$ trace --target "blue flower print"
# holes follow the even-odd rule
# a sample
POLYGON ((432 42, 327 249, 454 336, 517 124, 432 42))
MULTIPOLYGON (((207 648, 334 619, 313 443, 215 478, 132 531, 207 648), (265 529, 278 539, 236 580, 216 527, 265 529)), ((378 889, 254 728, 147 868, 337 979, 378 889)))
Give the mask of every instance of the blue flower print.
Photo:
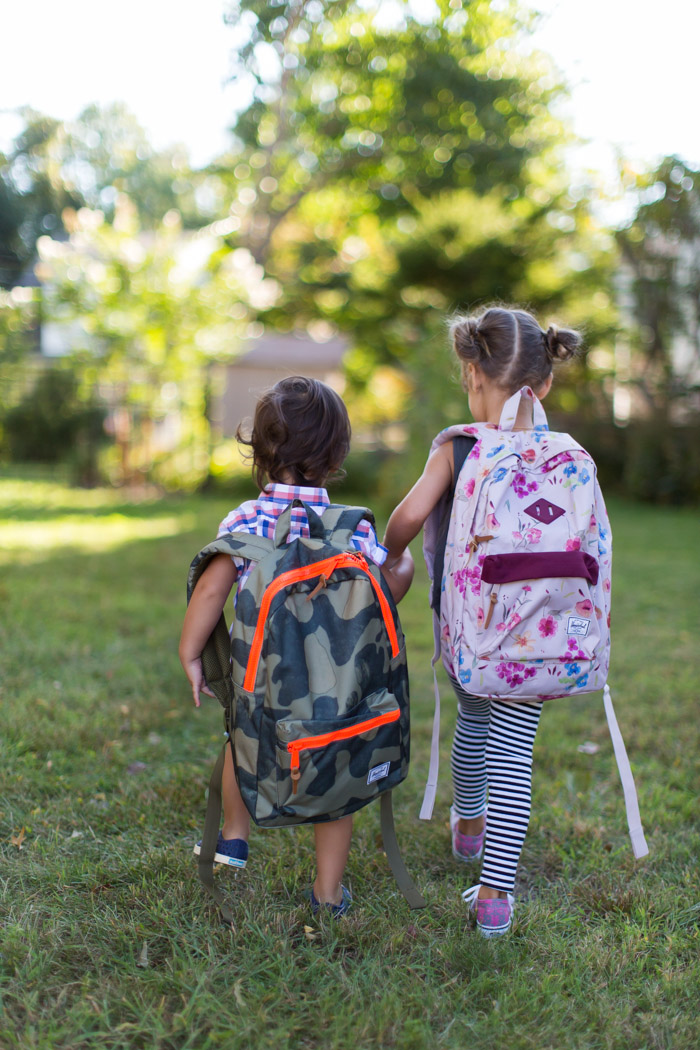
POLYGON ((583 689, 587 684, 589 676, 587 672, 576 679, 576 687, 583 689))
POLYGON ((459 679, 461 686, 467 686, 471 679, 472 673, 471 669, 466 669, 460 666, 458 674, 459 679))
POLYGON ((488 453, 486 458, 491 458, 495 457, 498 453, 504 449, 505 445, 501 444, 493 449, 488 453))
POLYGON ((576 663, 565 663, 565 670, 568 675, 573 677, 580 674, 580 666, 576 663))
POLYGON ((577 472, 577 466, 573 463, 569 463, 564 469, 565 476, 570 477, 577 472))
POLYGON ((507 473, 507 468, 503 467, 499 467, 492 475, 492 482, 498 482, 502 481, 505 477, 507 473))
POLYGON ((591 476, 586 468, 583 468, 579 475, 579 484, 585 484, 591 480, 591 476))

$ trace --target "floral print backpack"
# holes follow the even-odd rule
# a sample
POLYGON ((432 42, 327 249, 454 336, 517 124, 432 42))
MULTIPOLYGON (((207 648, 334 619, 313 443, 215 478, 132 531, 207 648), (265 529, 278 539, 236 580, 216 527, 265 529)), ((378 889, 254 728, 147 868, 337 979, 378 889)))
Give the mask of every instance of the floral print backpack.
MULTIPOLYGON (((611 704, 607 676, 610 654, 610 613, 612 540, 610 526, 594 463, 589 454, 568 434, 550 432, 542 405, 529 387, 524 387, 505 403, 498 427, 484 423, 449 427, 436 437, 432 448, 465 434, 476 440, 456 479, 444 553, 439 608, 436 614, 436 654, 465 691, 479 697, 520 700, 545 700, 605 689, 605 703, 626 796, 636 797, 628 763, 611 704), (513 430, 521 397, 532 403, 533 430, 513 430)), ((433 576, 436 534, 446 506, 438 505, 425 525, 424 551, 429 572, 433 576)), ((647 850, 637 812, 630 814, 628 797, 628 813, 635 854, 641 857, 647 850)))

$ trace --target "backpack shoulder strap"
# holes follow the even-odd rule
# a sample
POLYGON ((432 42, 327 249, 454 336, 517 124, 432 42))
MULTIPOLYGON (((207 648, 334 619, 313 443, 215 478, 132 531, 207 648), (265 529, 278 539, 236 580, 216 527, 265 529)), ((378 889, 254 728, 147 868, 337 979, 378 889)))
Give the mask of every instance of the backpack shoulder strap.
POLYGON ((433 574, 430 603, 432 608, 439 614, 442 582, 446 544, 456 484, 465 461, 476 442, 476 437, 464 435, 458 435, 453 438, 453 447, 454 465, 452 483, 448 492, 441 502, 440 522, 438 527, 433 555, 433 574))
POLYGON ((322 520, 327 540, 336 546, 347 548, 352 546, 352 537, 362 520, 367 520, 371 526, 375 527, 375 517, 371 510, 365 507, 349 506, 330 504, 323 513, 322 520))
MULTIPOLYGON (((190 567, 187 584, 187 600, 189 604, 197 583, 209 562, 218 554, 234 555, 250 560, 257 561, 274 550, 274 545, 271 540, 255 535, 243 533, 231 533, 214 540, 200 551, 193 560, 190 567)), ((230 669, 231 641, 223 612, 209 638, 201 654, 203 673, 207 683, 225 709, 233 702, 233 696, 230 669)))

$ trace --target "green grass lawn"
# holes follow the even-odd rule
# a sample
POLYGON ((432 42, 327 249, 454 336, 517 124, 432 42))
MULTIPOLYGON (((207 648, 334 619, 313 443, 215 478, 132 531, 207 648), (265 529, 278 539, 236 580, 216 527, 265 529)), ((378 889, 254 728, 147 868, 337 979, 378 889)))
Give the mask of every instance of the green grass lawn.
POLYGON ((314 869, 310 829, 253 831, 250 864, 242 877, 221 871, 220 883, 230 886, 238 921, 235 933, 221 926, 197 881, 192 846, 202 825, 208 776, 221 740, 221 718, 214 700, 195 712, 176 655, 188 562, 213 533, 229 503, 219 499, 124 503, 115 492, 83 493, 17 478, 0 480, 0 900, 0 1047, 4 1050, 284 1048, 455 1048, 675 1050, 698 1047, 700 984, 698 644, 700 577, 698 513, 611 504, 615 540, 611 688, 637 781, 651 855, 635 863, 627 838, 623 801, 599 694, 547 705, 536 745, 533 819, 522 858, 514 932, 498 942, 483 941, 469 926, 459 892, 477 880, 451 858, 447 820, 453 703, 444 689, 441 779, 435 817, 430 824, 416 819, 427 765, 432 710, 431 631, 423 572, 400 609, 409 644, 413 707, 413 762, 409 778, 395 794, 398 832, 407 863, 430 904, 423 912, 409 912, 382 857, 377 806, 360 812, 347 877, 357 903, 347 920, 336 924, 311 920, 303 895, 314 869), (595 755, 577 751, 585 740, 600 745, 595 755))

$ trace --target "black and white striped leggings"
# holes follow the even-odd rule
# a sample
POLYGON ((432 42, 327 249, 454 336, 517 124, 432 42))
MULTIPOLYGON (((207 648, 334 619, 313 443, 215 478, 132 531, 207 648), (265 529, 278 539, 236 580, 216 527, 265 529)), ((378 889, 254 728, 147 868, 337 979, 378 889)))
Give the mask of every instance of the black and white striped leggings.
POLYGON ((466 693, 456 681, 452 680, 458 701, 458 715, 451 760, 454 794, 454 809, 460 818, 477 818, 485 812, 488 798, 487 825, 480 882, 502 891, 513 892, 516 872, 530 817, 533 744, 542 709, 542 702, 504 701, 474 697, 466 693))

